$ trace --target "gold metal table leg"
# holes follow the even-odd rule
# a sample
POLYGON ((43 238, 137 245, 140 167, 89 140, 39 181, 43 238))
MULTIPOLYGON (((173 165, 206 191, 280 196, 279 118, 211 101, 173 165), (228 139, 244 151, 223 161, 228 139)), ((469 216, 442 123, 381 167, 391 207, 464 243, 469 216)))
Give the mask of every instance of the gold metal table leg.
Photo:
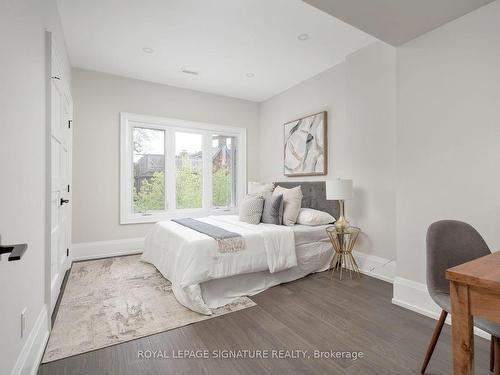
POLYGON ((359 277, 360 277, 360 273, 358 265, 352 253, 352 251, 358 235, 360 231, 359 228, 351 227, 344 230, 339 230, 333 226, 326 229, 327 232, 335 252, 332 259, 330 266, 332 273, 331 277, 333 278, 335 271, 339 270, 339 279, 342 280, 342 278, 349 270, 349 276, 351 280, 353 273, 359 277))

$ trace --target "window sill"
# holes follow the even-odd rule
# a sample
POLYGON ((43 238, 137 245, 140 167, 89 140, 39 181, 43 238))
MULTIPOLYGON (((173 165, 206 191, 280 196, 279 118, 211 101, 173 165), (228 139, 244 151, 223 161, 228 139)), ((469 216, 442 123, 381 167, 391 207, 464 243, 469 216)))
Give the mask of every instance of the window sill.
POLYGON ((222 209, 200 210, 188 210, 190 209, 167 212, 155 213, 146 215, 138 214, 133 215, 120 218, 120 225, 134 224, 147 223, 153 223, 175 219, 184 218, 188 217, 195 218, 205 217, 211 215, 231 215, 238 214, 238 209, 233 207, 233 208, 222 209))

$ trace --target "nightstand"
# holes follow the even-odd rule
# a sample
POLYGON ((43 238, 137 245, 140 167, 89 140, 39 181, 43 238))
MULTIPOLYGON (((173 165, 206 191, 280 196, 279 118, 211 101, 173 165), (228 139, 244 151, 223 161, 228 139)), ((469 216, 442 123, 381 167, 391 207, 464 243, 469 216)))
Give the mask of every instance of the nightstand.
POLYGON ((360 228, 355 227, 351 227, 344 229, 339 229, 334 226, 328 226, 326 230, 335 252, 330 267, 332 270, 332 278, 335 271, 340 270, 340 280, 342 280, 342 275, 348 271, 352 280, 352 271, 359 277, 360 272, 356 261, 352 253, 356 240, 360 232, 360 228))

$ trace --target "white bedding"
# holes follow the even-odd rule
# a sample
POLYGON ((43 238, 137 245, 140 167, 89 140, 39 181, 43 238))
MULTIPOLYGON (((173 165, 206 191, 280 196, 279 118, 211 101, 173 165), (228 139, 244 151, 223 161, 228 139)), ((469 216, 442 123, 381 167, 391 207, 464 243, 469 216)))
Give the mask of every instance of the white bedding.
POLYGON ((304 277, 312 273, 324 271, 328 269, 333 256, 333 250, 330 241, 325 241, 304 243, 296 246, 296 250, 298 265, 289 269, 275 273, 270 273, 266 271, 248 274, 234 276, 229 278, 212 280, 200 284, 203 297, 209 307, 214 308, 225 305, 232 302, 242 296, 252 296, 276 285, 296 280, 304 277))
POLYGON ((172 284, 172 289, 178 301, 186 307, 203 314, 211 314, 210 306, 215 305, 202 296, 200 284, 210 280, 226 278, 233 276, 266 271, 270 273, 277 273, 297 266, 297 260, 293 230, 289 227, 262 223, 258 225, 249 224, 239 221, 238 216, 228 215, 196 219, 242 235, 245 240, 245 249, 241 251, 232 253, 220 253, 217 249, 216 242, 213 238, 171 221, 158 222, 146 236, 142 260, 153 264, 172 284))

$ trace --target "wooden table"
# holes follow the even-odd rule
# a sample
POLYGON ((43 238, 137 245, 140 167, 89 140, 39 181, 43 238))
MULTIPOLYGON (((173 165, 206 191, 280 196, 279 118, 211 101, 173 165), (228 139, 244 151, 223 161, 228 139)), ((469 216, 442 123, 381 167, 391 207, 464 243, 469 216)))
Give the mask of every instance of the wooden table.
MULTIPOLYGON (((453 367, 455 375, 465 375, 474 374, 473 316, 477 316, 500 323, 500 251, 446 270, 446 277, 450 282, 450 290, 452 310, 453 367)), ((496 350, 495 361, 496 374, 500 374, 500 350, 496 350)))

